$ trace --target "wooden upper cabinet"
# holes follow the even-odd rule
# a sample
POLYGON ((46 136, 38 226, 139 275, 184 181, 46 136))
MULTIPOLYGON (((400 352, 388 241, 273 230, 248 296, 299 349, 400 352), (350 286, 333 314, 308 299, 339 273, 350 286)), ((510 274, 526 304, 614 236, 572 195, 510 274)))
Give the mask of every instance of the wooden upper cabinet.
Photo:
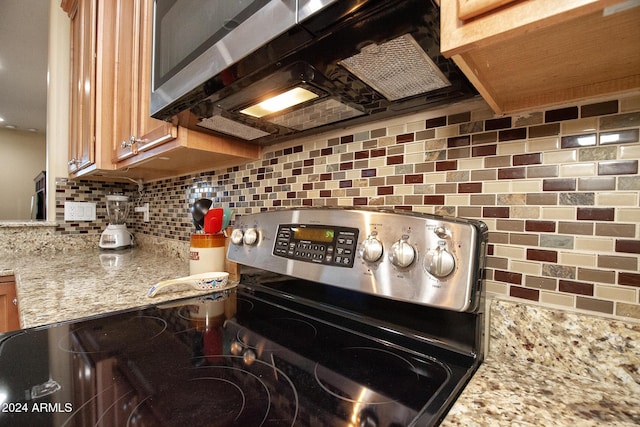
POLYGON ((177 128, 170 123, 152 118, 149 113, 151 66, 152 28, 152 0, 116 0, 117 24, 114 114, 116 118, 114 122, 114 149, 116 161, 121 161, 136 155, 141 152, 177 138, 177 128))
POLYGON ((630 3, 619 0, 532 0, 524 1, 502 0, 441 0, 441 50, 444 55, 453 59, 496 113, 502 114, 618 93, 640 88, 640 7, 622 8, 630 3))
POLYGON ((0 333, 20 329, 20 323, 18 305, 14 276, 0 276, 0 333))

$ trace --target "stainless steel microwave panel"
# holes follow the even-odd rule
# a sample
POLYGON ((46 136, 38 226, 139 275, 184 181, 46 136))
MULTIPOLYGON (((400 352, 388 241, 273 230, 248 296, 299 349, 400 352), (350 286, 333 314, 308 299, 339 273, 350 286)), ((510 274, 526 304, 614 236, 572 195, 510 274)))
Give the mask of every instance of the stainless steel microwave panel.
MULTIPOLYGON (((150 106, 151 115, 155 114, 212 77, 217 75, 228 67, 291 28, 299 22, 338 0, 265 0, 253 2, 260 8, 217 41, 207 40, 203 45, 210 43, 202 53, 193 55, 199 51, 187 52, 186 58, 175 71, 170 69, 163 77, 158 74, 162 56, 167 54, 157 42, 164 36, 160 32, 163 27, 172 28, 176 31, 188 28, 185 19, 182 15, 180 22, 167 22, 160 24, 163 19, 169 19, 159 11, 158 3, 167 3, 167 1, 158 0, 154 1, 154 13, 152 75, 152 84, 150 106)), ((228 0, 208 0, 207 3, 213 6, 226 4, 228 0)), ((178 6, 179 0, 172 0, 163 10, 178 6)), ((192 12, 198 14, 197 10, 192 12)))

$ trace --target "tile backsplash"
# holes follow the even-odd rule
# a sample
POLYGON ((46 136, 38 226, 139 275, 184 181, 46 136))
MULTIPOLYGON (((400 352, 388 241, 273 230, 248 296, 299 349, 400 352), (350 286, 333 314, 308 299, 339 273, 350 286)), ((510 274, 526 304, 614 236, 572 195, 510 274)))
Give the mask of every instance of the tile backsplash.
MULTIPOLYGON (((566 307, 621 317, 640 318, 640 139, 640 95, 495 118, 487 107, 450 114, 432 111, 374 124, 354 131, 342 130, 325 136, 266 147, 259 161, 223 169, 147 183, 141 201, 151 203, 151 222, 142 222, 141 214, 131 214, 132 231, 163 238, 187 241, 193 229, 189 209, 197 198, 212 198, 218 206, 233 207, 238 214, 301 206, 340 206, 387 207, 484 220, 490 228, 487 291, 548 305, 566 307)), ((78 183, 64 182, 57 196, 59 203, 67 199, 93 197, 97 185, 104 208, 104 194, 113 184, 78 183)), ((79 226, 65 224, 58 211, 59 233, 100 232, 104 223, 79 226)), ((135 200, 138 196, 134 183, 125 187, 135 200)))

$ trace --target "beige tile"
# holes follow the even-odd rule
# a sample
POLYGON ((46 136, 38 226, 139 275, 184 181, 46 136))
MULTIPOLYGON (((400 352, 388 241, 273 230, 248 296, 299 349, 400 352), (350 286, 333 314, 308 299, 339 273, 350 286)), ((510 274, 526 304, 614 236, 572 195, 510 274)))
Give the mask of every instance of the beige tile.
POLYGON ((640 96, 635 96, 626 97, 620 99, 619 103, 620 107, 620 113, 640 110, 640 96))
POLYGON ((387 135, 392 136, 399 135, 407 133, 406 126, 403 124, 398 124, 400 125, 391 126, 387 128, 387 135))
POLYGON ((498 143, 497 154, 500 155, 509 155, 525 153, 526 151, 526 141, 517 141, 519 142, 505 143, 498 143))
POLYGON ((513 180, 511 184, 511 191, 515 193, 529 193, 538 192, 542 191, 542 180, 513 180))
POLYGON ((569 207, 542 207, 542 213, 541 217, 544 219, 567 220, 574 220, 576 217, 576 209, 569 207))
POLYGON ((616 305, 616 315, 618 316, 636 319, 640 319, 640 304, 630 304, 619 302, 616 305))
POLYGON ((511 181, 495 181, 493 182, 484 182, 483 187, 485 193, 509 193, 511 190, 511 181))
POLYGON ((415 143, 411 143, 403 144, 405 149, 405 153, 410 154, 417 153, 421 153, 421 155, 424 151, 424 142, 413 142, 415 143))
POLYGON ((597 164, 593 162, 589 162, 585 163, 580 163, 560 165, 559 174, 562 177, 572 177, 597 176, 597 164))
POLYGON ((536 206, 515 206, 510 208, 510 218, 536 219, 540 218, 541 212, 541 208, 536 206))
POLYGON ((596 206, 608 207, 623 206, 638 206, 638 196, 639 196, 637 192, 597 192, 596 195, 596 206))
POLYGON ((509 271, 519 273, 526 275, 530 275, 541 276, 541 267, 540 263, 536 262, 518 261, 513 261, 510 263, 510 267, 509 271))
POLYGON ((419 121, 411 122, 406 124, 406 131, 409 132, 415 132, 420 131, 425 129, 426 120, 419 120, 419 121))
POLYGON ((569 266, 594 267, 596 266, 596 255, 592 253, 588 253, 568 252, 560 251, 558 255, 558 264, 569 266))
POLYGON ((549 164, 562 163, 573 162, 577 161, 577 150, 563 150, 561 151, 552 151, 543 153, 543 164, 549 164))
POLYGON ((640 208, 621 208, 616 210, 616 217, 617 221, 622 222, 631 222, 638 223, 640 216, 640 208))
POLYGON ((458 159, 458 170, 469 170, 474 171, 483 169, 484 160, 481 158, 469 158, 465 159, 458 159))
POLYGON ((496 256, 508 258, 515 260, 522 260, 526 259, 526 252, 525 248, 515 246, 495 245, 494 254, 496 256))
POLYGON ((437 173, 431 173, 426 175, 425 178, 425 182, 432 183, 443 183, 447 182, 447 173, 445 172, 437 173))
POLYGON ((589 251, 608 252, 612 252, 614 248, 614 240, 605 238, 593 238, 577 236, 575 239, 575 249, 578 250, 589 251))
POLYGON ((509 295, 509 287, 506 283, 492 281, 487 279, 485 282, 485 289, 488 294, 501 295, 509 295))
POLYGON ((618 159, 640 159, 640 144, 636 144, 632 145, 623 145, 618 148, 618 159))
POLYGON ((551 137, 547 138, 538 138, 534 140, 530 140, 528 143, 528 148, 527 152, 540 152, 556 150, 560 149, 560 139, 557 137, 551 137))
POLYGON ((558 306, 569 308, 575 308, 575 297, 571 295, 562 294, 554 292, 549 292, 541 291, 540 294, 539 300, 541 303, 558 306))
POLYGON ((459 132, 459 126, 457 125, 450 125, 452 126, 448 126, 437 128, 436 129, 436 138, 444 138, 454 136, 458 136, 459 132))
POLYGON ((596 284, 594 291, 594 296, 599 298, 603 298, 608 300, 621 301, 631 303, 637 302, 637 290, 630 288, 618 286, 613 286, 596 284))
POLYGON ((457 195, 446 195, 445 198, 446 205, 463 206, 470 205, 470 195, 468 194, 461 194, 457 195))
POLYGON ((593 132, 597 131, 598 123, 598 117, 590 117, 587 118, 572 120, 565 121, 561 123, 561 131, 563 135, 568 135, 586 133, 593 132))

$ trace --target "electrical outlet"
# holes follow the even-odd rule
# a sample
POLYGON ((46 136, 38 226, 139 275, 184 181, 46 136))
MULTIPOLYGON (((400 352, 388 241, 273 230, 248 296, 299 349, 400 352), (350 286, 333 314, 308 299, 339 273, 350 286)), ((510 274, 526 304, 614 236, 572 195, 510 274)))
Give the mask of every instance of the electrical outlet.
POLYGON ((96 221, 96 203, 88 202, 64 202, 64 221, 96 221))

